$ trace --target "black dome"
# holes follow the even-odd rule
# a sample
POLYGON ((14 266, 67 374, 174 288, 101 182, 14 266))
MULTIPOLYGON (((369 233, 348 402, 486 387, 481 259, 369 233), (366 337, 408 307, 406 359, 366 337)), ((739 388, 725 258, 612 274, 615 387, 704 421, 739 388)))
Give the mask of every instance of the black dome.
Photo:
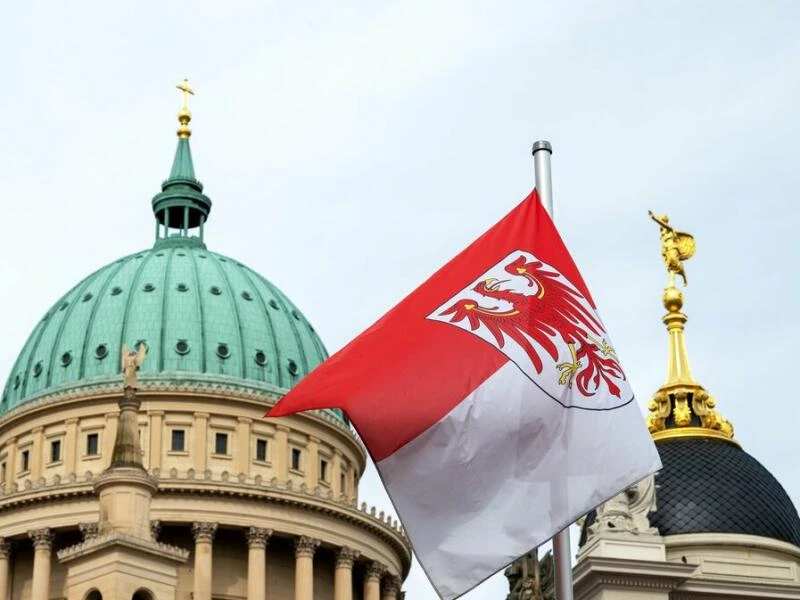
MULTIPOLYGON (((755 459, 738 447, 722 440, 706 439, 677 439, 656 442, 664 468, 656 474, 656 496, 657 510, 650 515, 650 522, 663 536, 692 533, 738 533, 767 537, 800 546, 800 517, 784 489, 771 473, 755 459)), ((581 537, 581 544, 585 543, 587 527, 596 519, 593 510, 585 521, 581 537)))
POLYGON ((800 546, 800 517, 783 487, 766 468, 739 447, 724 441, 709 439, 663 440, 657 444, 664 468, 656 475, 657 493, 657 511, 650 517, 651 523, 664 535, 705 532, 750 534, 779 540, 800 546))

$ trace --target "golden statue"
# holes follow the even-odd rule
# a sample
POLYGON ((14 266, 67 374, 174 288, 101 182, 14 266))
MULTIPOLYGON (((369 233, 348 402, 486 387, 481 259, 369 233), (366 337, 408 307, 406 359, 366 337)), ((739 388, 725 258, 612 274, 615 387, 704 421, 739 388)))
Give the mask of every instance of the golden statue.
POLYGON ((655 215, 652 211, 648 211, 649 215, 660 227, 660 236, 662 244, 662 256, 670 277, 670 286, 674 287, 676 274, 682 275, 684 287, 687 283, 683 262, 693 256, 696 250, 696 244, 691 234, 674 229, 669 223, 668 215, 655 215))
POLYGON ((137 374, 139 367, 143 364, 146 352, 146 345, 142 342, 140 342, 137 350, 130 350, 127 345, 123 345, 121 360, 121 367, 124 380, 123 389, 138 389, 137 374))

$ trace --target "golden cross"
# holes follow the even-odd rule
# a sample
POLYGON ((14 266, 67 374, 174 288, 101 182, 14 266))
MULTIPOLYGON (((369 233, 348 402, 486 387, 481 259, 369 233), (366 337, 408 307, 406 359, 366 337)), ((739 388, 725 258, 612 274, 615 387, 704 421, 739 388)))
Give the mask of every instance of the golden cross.
POLYGON ((183 92, 183 109, 188 111, 189 105, 188 107, 189 95, 190 94, 194 95, 194 90, 190 87, 188 83, 188 79, 185 79, 179 84, 175 87, 183 92))

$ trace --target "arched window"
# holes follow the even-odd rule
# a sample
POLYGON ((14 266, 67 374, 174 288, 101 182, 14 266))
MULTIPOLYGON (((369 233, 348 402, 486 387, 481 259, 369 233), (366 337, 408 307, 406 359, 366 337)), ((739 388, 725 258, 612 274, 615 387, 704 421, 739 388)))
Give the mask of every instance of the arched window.
POLYGON ((153 594, 147 590, 143 589, 139 589, 132 596, 131 600, 155 600, 153 594))
POLYGON ((86 595, 85 600, 103 600, 103 596, 102 595, 99 591, 95 589, 96 590, 92 590, 86 595))

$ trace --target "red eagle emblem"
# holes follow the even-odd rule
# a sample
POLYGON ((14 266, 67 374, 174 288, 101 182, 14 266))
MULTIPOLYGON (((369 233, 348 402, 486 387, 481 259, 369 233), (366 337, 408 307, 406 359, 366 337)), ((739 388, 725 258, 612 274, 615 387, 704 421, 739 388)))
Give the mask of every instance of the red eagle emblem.
POLYGON ((542 389, 558 401, 565 397, 564 391, 575 389, 583 397, 604 396, 608 399, 599 406, 572 398, 568 405, 585 408, 606 408, 626 404, 632 397, 614 349, 609 342, 603 325, 593 306, 574 285, 554 268, 527 252, 517 250, 427 317, 457 326, 482 338, 503 352, 513 361, 542 389))

